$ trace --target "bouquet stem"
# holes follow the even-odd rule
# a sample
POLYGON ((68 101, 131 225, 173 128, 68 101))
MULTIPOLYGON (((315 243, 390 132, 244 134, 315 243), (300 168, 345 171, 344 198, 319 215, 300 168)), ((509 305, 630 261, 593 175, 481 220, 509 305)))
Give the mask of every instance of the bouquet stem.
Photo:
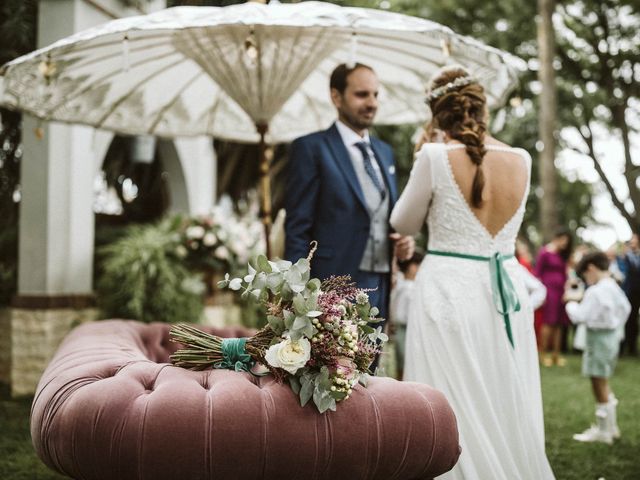
POLYGON ((210 368, 219 369, 233 369, 237 371, 250 371, 251 367, 257 362, 268 367, 270 372, 280 381, 284 377, 283 373, 270 367, 265 359, 265 354, 275 336, 270 326, 266 326, 250 338, 224 338, 204 332, 192 326, 184 324, 179 324, 172 327, 170 334, 170 341, 182 344, 188 348, 179 349, 171 355, 170 359, 173 364, 180 367, 193 370, 202 370, 210 368))

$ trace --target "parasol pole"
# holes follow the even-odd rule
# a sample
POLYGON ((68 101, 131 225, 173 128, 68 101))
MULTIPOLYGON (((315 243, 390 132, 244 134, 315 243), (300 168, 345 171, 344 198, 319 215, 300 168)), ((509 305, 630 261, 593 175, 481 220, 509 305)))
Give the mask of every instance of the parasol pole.
POLYGON ((260 136, 259 149, 261 184, 261 217, 264 227, 266 247, 266 252, 267 258, 271 259, 271 254, 270 235, 272 220, 271 190, 269 170, 270 156, 270 150, 266 143, 265 136, 268 130, 268 124, 262 124, 260 123, 255 125, 260 136))

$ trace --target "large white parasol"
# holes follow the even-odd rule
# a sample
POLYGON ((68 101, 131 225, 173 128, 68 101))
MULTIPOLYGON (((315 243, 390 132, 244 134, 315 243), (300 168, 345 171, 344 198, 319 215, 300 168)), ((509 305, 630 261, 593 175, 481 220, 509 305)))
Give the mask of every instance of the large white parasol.
MULTIPOLYGON (((0 71, 0 106, 28 112, 42 119, 82 124, 129 134, 147 134, 167 137, 205 135, 238 141, 261 142, 263 152, 266 142, 284 142, 314 130, 327 128, 336 115, 329 96, 328 77, 338 63, 358 61, 372 66, 381 80, 381 95, 377 121, 382 124, 416 123, 426 120, 427 110, 423 102, 425 85, 435 69, 453 62, 467 67, 485 85, 490 105, 500 105, 517 81, 518 59, 467 37, 459 36, 449 28, 424 19, 378 10, 339 6, 322 2, 265 5, 254 2, 226 7, 177 7, 142 16, 121 19, 81 32, 5 64, 0 71)), ((263 216, 270 221, 268 162, 263 154, 263 216)))

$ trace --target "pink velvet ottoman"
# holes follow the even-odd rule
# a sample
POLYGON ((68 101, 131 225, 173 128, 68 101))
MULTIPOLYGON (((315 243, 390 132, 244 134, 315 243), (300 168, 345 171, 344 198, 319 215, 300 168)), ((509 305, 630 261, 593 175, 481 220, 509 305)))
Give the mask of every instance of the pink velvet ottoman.
MULTIPOLYGON (((428 386, 385 378, 372 378, 368 388, 357 387, 349 401, 339 404, 337 411, 320 415, 311 404, 303 408, 287 384, 278 384, 270 376, 257 378, 249 374, 223 370, 192 372, 170 365, 167 358, 178 346, 168 341, 169 325, 110 320, 82 325, 69 334, 57 352, 40 380, 32 408, 31 433, 37 454, 52 469, 76 479, 183 479, 187 480, 208 479, 351 479, 422 479, 434 477, 452 468, 459 456, 458 435, 454 414, 442 394, 428 386)), ((241 327, 222 330, 209 329, 212 333, 230 337, 247 335, 241 327)))

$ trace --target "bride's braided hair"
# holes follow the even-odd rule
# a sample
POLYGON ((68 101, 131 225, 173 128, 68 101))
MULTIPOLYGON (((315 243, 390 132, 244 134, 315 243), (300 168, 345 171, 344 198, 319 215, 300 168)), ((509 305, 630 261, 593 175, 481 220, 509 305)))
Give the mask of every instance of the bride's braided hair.
MULTIPOLYGON (((487 151, 484 145, 485 132, 487 128, 485 118, 486 100, 483 87, 475 80, 469 83, 444 89, 444 93, 428 99, 428 104, 432 113, 432 119, 429 130, 436 128, 446 132, 451 139, 458 140, 466 146, 466 151, 472 161, 477 167, 472 186, 471 202, 474 207, 479 208, 482 204, 482 195, 485 182, 482 166, 483 159, 487 151)), ((437 88, 450 84, 459 78, 471 76, 463 67, 446 67, 438 72, 430 82, 429 90, 433 91, 437 88)))

